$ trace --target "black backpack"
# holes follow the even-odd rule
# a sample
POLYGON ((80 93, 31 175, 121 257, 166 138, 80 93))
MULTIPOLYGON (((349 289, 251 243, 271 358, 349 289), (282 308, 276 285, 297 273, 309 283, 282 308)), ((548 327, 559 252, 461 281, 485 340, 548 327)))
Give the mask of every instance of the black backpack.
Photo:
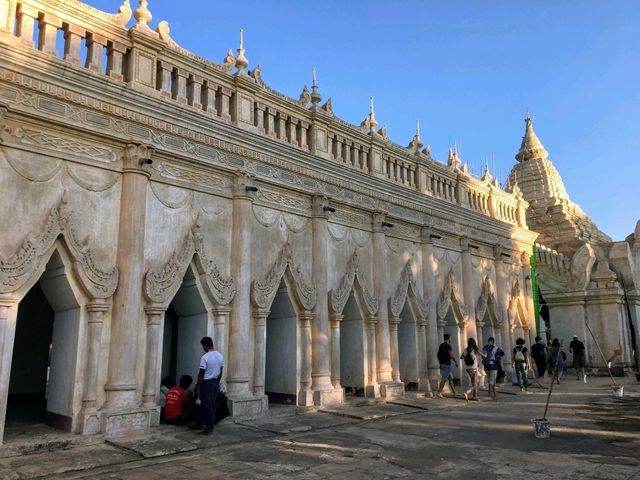
POLYGON ((463 358, 465 365, 470 366, 474 365, 474 358, 472 352, 469 350, 467 350, 466 353, 463 358))

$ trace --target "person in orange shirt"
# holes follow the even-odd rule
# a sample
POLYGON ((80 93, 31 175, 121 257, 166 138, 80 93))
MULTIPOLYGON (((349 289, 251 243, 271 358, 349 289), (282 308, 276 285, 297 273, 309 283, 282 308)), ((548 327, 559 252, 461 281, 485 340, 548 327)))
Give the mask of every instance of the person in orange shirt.
POLYGON ((170 389, 166 396, 165 411, 165 420, 167 423, 180 426, 185 425, 191 421, 194 411, 193 397, 192 393, 188 390, 193 380, 191 376, 187 375, 183 375, 180 380, 178 385, 170 389))

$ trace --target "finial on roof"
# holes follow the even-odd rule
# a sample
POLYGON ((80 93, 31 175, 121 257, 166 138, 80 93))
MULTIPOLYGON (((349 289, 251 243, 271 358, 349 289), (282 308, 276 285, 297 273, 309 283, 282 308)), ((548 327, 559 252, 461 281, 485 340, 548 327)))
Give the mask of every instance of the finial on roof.
POLYGON ((147 29, 149 28, 148 23, 152 20, 152 16, 151 12, 147 9, 148 0, 139 0, 139 7, 134 11, 134 16, 137 22, 137 26, 147 29))
POLYGON ((375 117, 374 106, 374 98, 372 95, 370 98, 370 106, 369 121, 369 125, 371 129, 372 130, 376 130, 375 129, 378 125, 378 123, 375 117))
POLYGON ((453 148, 449 148, 448 157, 448 161, 447 165, 451 167, 455 170, 459 168, 461 164, 461 160, 458 156, 457 149, 457 143, 454 142, 454 146, 453 148))
POLYGON ((416 120, 416 131, 414 136, 407 148, 409 148, 413 149, 413 150, 416 155, 420 153, 420 149, 423 145, 421 141, 420 134, 420 127, 419 120, 416 120))
POLYGON ((485 158, 485 167, 481 180, 484 181, 490 182, 492 178, 492 177, 489 171, 488 160, 489 159, 485 158))
POLYGON ((246 68, 249 64, 249 62, 245 55, 244 42, 244 33, 243 29, 240 29, 240 42, 239 47, 237 50, 238 55, 236 57, 235 61, 235 65, 237 69, 237 74, 242 74, 246 68))
POLYGON ((317 68, 313 67, 312 74, 312 89, 311 96, 312 110, 316 110, 321 100, 321 96, 318 90, 317 77, 316 69, 317 68))
POLYGON ((548 153, 540 141, 533 129, 532 122, 532 118, 527 111, 525 119, 525 133, 523 137, 520 149, 514 158, 519 162, 531 160, 539 158, 544 159, 548 158, 548 153))
POLYGON ((420 123, 418 118, 416 121, 416 137, 419 141, 420 139, 420 123))
POLYGON ((228 72, 229 71, 235 66, 236 61, 231 49, 229 49, 226 56, 223 61, 223 65, 224 71, 228 72))

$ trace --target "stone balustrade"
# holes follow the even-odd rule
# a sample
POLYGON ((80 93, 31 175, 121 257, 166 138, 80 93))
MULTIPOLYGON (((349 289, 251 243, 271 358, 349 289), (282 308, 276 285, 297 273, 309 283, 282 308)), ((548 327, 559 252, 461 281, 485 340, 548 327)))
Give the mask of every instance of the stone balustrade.
POLYGON ((305 89, 299 100, 287 97, 267 87, 262 81, 260 66, 248 72, 242 67, 232 74, 236 61, 230 51, 223 64, 211 62, 181 48, 170 38, 167 22, 160 22, 155 32, 146 25, 151 16, 141 18, 132 29, 126 29, 133 13, 126 2, 117 14, 109 14, 72 0, 0 0, 0 35, 13 37, 15 43, 35 49, 44 55, 126 84, 132 89, 159 96, 198 113, 289 145, 294 148, 358 171, 383 178, 395 184, 526 229, 525 212, 528 205, 522 198, 476 178, 460 168, 435 161, 428 155, 390 142, 386 136, 344 122, 333 114, 330 103, 319 106, 319 94, 315 86, 316 98, 305 89))

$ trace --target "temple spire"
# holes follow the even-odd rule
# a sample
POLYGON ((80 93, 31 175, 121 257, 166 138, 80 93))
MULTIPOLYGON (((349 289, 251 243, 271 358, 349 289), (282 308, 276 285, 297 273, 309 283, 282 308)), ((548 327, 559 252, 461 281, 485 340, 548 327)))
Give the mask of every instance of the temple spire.
POLYGON ((237 73, 240 74, 244 73, 244 71, 249 64, 249 62, 245 55, 244 42, 244 32, 242 28, 240 31, 240 40, 239 47, 237 50, 237 55, 235 61, 235 65, 237 68, 237 73))
POLYGON ((317 76, 316 69, 317 68, 313 67, 312 74, 312 90, 310 98, 311 100, 313 110, 317 110, 319 104, 321 100, 321 96, 318 89, 317 76))
POLYGON ((531 116, 527 113, 525 120, 525 134, 524 134, 519 152, 515 156, 516 160, 520 162, 540 158, 546 159, 548 156, 548 152, 547 152, 533 129, 531 116))
POLYGON ((375 130, 375 129, 378 125, 378 123, 375 117, 374 104, 374 96, 370 97, 370 108, 369 119, 369 123, 371 130, 375 130))

